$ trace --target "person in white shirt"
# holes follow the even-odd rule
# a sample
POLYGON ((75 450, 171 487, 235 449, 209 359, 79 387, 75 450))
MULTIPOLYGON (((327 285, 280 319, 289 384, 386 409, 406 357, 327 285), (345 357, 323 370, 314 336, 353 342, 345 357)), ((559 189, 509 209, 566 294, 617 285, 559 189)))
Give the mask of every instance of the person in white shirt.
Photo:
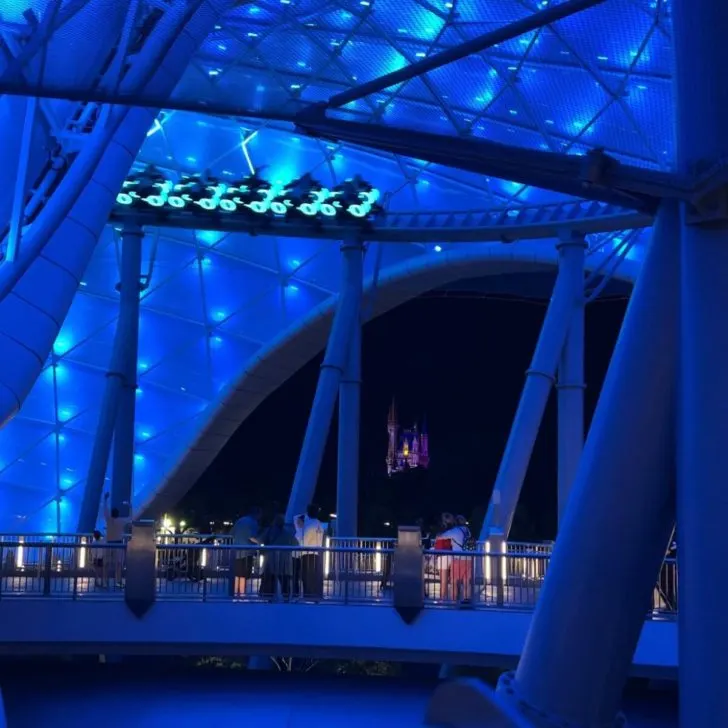
POLYGON ((449 565, 445 588, 446 598, 464 603, 470 603, 472 588, 472 571, 473 561, 471 557, 464 555, 466 545, 470 539, 470 531, 467 524, 467 520, 462 516, 458 516, 454 519, 454 524, 448 523, 449 528, 438 536, 438 539, 449 540, 450 544, 450 550, 456 555, 449 557, 449 565))
MULTIPOLYGON (((301 573, 303 585, 303 593, 304 599, 320 600, 323 596, 323 552, 316 550, 307 551, 303 550, 301 558, 301 573)), ((320 550, 323 546, 325 531, 324 527, 318 518, 320 511, 320 506, 312 504, 307 507, 307 511, 304 519, 302 533, 302 546, 320 550)))
POLYGON ((104 499, 105 539, 107 544, 118 545, 118 548, 109 549, 107 554, 109 565, 113 565, 113 577, 117 585, 121 587, 124 561, 124 551, 122 547, 126 531, 131 519, 121 517, 118 508, 109 506, 110 493, 104 493, 104 499))

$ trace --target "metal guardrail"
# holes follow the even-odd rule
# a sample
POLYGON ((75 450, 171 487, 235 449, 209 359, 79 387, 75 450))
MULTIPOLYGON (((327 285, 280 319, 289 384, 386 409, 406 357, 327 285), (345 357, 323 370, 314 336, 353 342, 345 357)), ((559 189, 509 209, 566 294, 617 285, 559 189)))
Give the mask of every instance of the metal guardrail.
MULTIPOLYGON (((572 201, 544 205, 498 208, 489 210, 437 211, 424 210, 389 212, 363 232, 367 241, 400 243, 485 242, 512 242, 517 240, 553 238, 568 231, 575 231, 583 235, 648 227, 654 221, 651 215, 600 202, 572 201)), ((297 238, 346 239, 359 229, 332 220, 322 225, 313 225, 310 220, 275 219, 258 216, 230 216, 185 210, 174 211, 142 210, 116 204, 110 218, 114 222, 131 222, 141 225, 170 228, 214 230, 297 238)))
MULTIPOLYGON (((330 546, 316 549, 241 546, 228 544, 161 543, 156 546, 155 589, 157 599, 193 601, 233 600, 243 602, 299 601, 344 604, 392 605, 392 586, 396 577, 395 550, 374 539, 375 548, 330 546)), ((0 598, 123 599, 124 593, 126 546, 85 541, 82 535, 79 541, 0 541, 0 598)), ((507 608, 527 610, 534 608, 550 563, 549 544, 518 544, 512 551, 488 552, 481 550, 460 552, 423 550, 425 608, 507 608)), ((669 618, 676 613, 678 604, 678 573, 675 559, 665 560, 654 591, 649 617, 669 618)))

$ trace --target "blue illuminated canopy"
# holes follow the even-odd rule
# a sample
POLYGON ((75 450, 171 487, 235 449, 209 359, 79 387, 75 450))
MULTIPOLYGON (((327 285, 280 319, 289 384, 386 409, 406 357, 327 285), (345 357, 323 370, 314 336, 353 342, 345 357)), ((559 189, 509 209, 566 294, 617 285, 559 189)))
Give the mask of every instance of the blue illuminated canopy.
MULTIPOLYGON (((134 499, 140 506, 187 467, 186 454, 244 372, 276 342, 295 331, 339 291, 338 243, 315 237, 315 223, 351 218, 352 224, 375 222, 379 210, 463 211, 497 209, 515 218, 520 208, 563 201, 565 196, 533 187, 303 134, 290 120, 309 105, 523 17, 549 4, 546 0, 337 0, 279 0, 238 4, 221 19, 190 60, 169 105, 203 104, 221 113, 205 114, 166 109, 155 117, 116 203, 139 213, 148 208, 222 214, 311 218, 312 236, 296 239, 275 235, 147 227, 143 267, 149 282, 141 304, 134 499), (343 186, 358 175, 363 187, 344 204, 343 186), (303 197, 292 189, 306 175, 315 183, 303 197), (142 175, 152 167, 158 171, 152 188, 144 188, 142 175), (234 107, 251 111, 249 115, 221 112, 234 107)), ((576 155, 601 147, 615 159, 645 169, 669 171, 673 166, 671 3, 648 0, 610 0, 602 5, 332 111, 331 117, 576 155)), ((42 372, 18 415, 0 431, 0 520, 5 531, 74 530, 85 481, 118 314, 120 222, 106 226, 42 372)), ((95 16, 66 23, 47 53, 45 84, 96 84, 106 58, 83 47, 124 19, 118 1, 89 0, 95 16)), ((94 106, 50 99, 43 103, 31 159, 37 170, 45 169, 56 141, 71 160, 87 140, 94 106)), ((385 277, 388 271, 458 255, 461 245, 445 240, 435 244, 414 240, 407 244, 378 244, 366 254, 366 281, 385 277)), ((0 172, 4 190, 14 189, 24 106, 6 95, 0 99, 5 126, 0 127, 0 172)), ((638 262, 646 232, 616 231, 589 237, 592 253, 610 252, 630 240, 630 258, 638 262)), ((26 28, 22 11, 30 8, 42 16, 46 1, 0 0, 3 34, 26 28)), ((0 196, 1 227, 9 220, 13 196, 0 196)), ((477 243, 485 256, 491 243, 477 243)))

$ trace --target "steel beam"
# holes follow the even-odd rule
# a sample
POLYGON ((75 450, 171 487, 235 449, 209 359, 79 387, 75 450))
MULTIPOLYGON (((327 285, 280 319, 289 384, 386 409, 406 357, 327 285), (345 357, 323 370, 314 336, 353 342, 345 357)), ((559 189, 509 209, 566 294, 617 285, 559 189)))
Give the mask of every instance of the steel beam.
MULTIPOLYGON (((120 406, 125 393, 133 384, 126 377, 131 368, 128 362, 130 349, 135 349, 134 340, 138 335, 138 287, 141 274, 141 238, 133 232, 129 240, 136 240, 135 244, 122 245, 122 280, 120 305, 111 359, 90 461, 87 480, 80 510, 77 531, 81 533, 89 533, 95 528, 104 487, 114 433, 121 413, 126 426, 130 413, 129 406, 122 410, 120 406), (137 291, 136 303, 132 300, 135 287, 137 291), (128 276, 128 285, 123 284, 128 276)), ((128 432, 126 428, 121 435, 121 448, 128 447, 128 432)), ((124 475, 124 470, 120 468, 119 475, 124 475)), ((132 438, 132 456, 133 460, 133 442, 132 438)))
POLYGON ((26 199, 28 190, 28 175, 38 104, 38 99, 29 96, 26 101, 26 107, 15 184, 5 257, 8 262, 15 262, 19 253, 23 225, 25 214, 26 199))
POLYGON ((496 29, 390 73, 354 87, 331 97, 326 105, 331 108, 337 108, 388 88, 405 82, 446 65, 536 30, 602 3, 605 0, 566 0, 559 4, 553 5, 502 27, 496 29))
POLYGON ((342 244, 342 286, 331 330, 303 443, 286 514, 287 523, 292 523, 295 515, 303 512, 314 497, 321 463, 341 380, 348 361, 352 332, 359 321, 361 292, 362 260, 362 243, 353 241, 342 244))
POLYGON ((487 516, 481 532, 481 540, 485 540, 492 534, 508 537, 529 463, 557 370, 577 302, 583 299, 583 269, 573 264, 578 256, 562 251, 564 247, 577 247, 583 256, 584 241, 569 241, 560 244, 560 264, 556 282, 538 340, 496 479, 487 516))
POLYGON ((303 132, 312 136, 337 140, 481 174, 485 174, 582 198, 601 201, 654 214, 660 198, 689 198, 692 192, 692 177, 680 177, 671 173, 642 169, 610 160, 604 169, 599 165, 595 174, 587 158, 503 145, 483 140, 435 134, 406 129, 326 118, 324 105, 314 105, 297 114, 273 111, 259 111, 216 102, 187 101, 141 93, 118 93, 101 89, 87 90, 67 87, 50 88, 19 82, 0 82, 0 94, 89 102, 146 108, 160 108, 242 119, 260 119, 295 123, 303 132))
POLYGON ((121 278, 119 286, 120 298, 120 315, 129 321, 125 329, 127 338, 124 351, 123 380, 118 406, 114 435, 112 473, 111 506, 118 509, 121 517, 131 516, 133 497, 134 461, 138 344, 140 305, 140 297, 142 289, 142 251, 144 234, 141 228, 127 225, 121 232, 121 278))
POLYGON ((357 537, 358 525, 360 427, 361 365, 361 317, 363 270, 361 260, 353 259, 350 264, 354 267, 359 265, 359 271, 352 270, 350 282, 352 297, 357 297, 355 318, 350 335, 349 350, 346 364, 339 387, 338 454, 337 470, 336 533, 337 537, 352 538, 357 537))
POLYGON ((324 106, 315 106, 298 115, 296 122, 302 133, 379 150, 471 172, 488 175, 577 197, 597 200, 629 208, 654 213, 662 198, 689 199, 692 189, 692 177, 634 167, 620 163, 597 151, 584 156, 571 155, 510 146, 482 139, 457 137, 402 128, 327 118, 324 106))
POLYGON ((558 460, 557 481, 558 503, 558 521, 562 522, 571 488, 575 478, 583 446, 584 436, 584 328, 585 324, 584 263, 586 245, 585 241, 581 240, 572 245, 565 245, 560 248, 560 266, 570 269, 570 277, 582 293, 576 292, 567 336, 559 364, 557 384, 558 426, 558 460))
MULTIPOLYGON (((513 242, 524 239, 558 238, 568 233, 584 235, 649 227, 653 221, 652 215, 596 202, 588 203, 579 200, 546 205, 495 208, 488 210, 429 211, 425 210, 389 212, 374 222, 364 233, 369 241, 396 243, 452 243, 513 242)), ((117 205, 110 218, 114 222, 177 229, 202 229, 290 238, 310 238, 313 232, 311 224, 304 221, 204 214, 191 211, 173 211, 161 213, 152 209, 140 210, 117 205)), ((332 221, 315 230, 315 238, 339 240, 351 234, 352 226, 332 221)))
POLYGON ((259 119, 289 122, 293 122, 297 116, 289 112, 260 111, 222 103, 193 100, 174 99, 167 95, 156 95, 152 93, 137 92, 133 93, 127 91, 101 88, 83 88, 59 85, 53 87, 29 83, 21 80, 4 80, 0 77, 0 95, 19 96, 23 97, 32 96, 44 99, 86 102, 143 108, 198 113, 244 119, 259 119))
MULTIPOLYGON (((678 205, 667 203, 658 216, 653 239, 634 289, 589 433, 561 528, 515 676, 502 677, 499 694, 541 725, 616 726, 624 688, 674 523, 675 417, 679 319, 680 246, 678 205)), ((692 716, 683 726, 704 725, 692 716)))

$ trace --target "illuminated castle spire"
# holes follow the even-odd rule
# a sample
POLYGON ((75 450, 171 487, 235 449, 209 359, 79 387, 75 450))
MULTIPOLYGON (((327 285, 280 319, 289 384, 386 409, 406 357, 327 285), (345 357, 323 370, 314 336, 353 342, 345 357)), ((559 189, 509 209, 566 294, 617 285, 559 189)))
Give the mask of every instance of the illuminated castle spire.
POLYGON ((425 423, 421 432, 417 423, 410 429, 403 429, 400 435, 400 428, 397 415, 395 400, 393 398, 389 411, 387 426, 388 434, 388 449, 386 461, 388 475, 408 469, 421 467, 426 469, 429 465, 429 439, 425 423))

